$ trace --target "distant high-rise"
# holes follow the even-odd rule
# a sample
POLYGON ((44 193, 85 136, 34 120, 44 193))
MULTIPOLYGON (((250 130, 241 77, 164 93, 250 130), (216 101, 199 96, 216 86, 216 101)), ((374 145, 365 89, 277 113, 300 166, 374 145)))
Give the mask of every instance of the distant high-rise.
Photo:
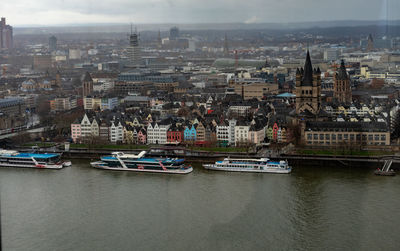
POLYGON ((228 39, 226 34, 225 32, 224 45, 224 55, 229 55, 229 50, 228 39))
POLYGON ((172 27, 170 30, 170 34, 169 39, 172 40, 176 40, 180 37, 180 33, 178 27, 172 27))
POLYGON ((345 65, 343 60, 342 59, 341 64, 341 65, 338 72, 334 74, 334 97, 337 102, 341 103, 350 104, 352 100, 352 96, 350 84, 350 79, 348 74, 347 73, 345 65))
POLYGON ((371 34, 370 33, 367 39, 367 46, 366 50, 369 52, 373 50, 374 48, 374 43, 373 38, 371 34))
POLYGON ((142 64, 141 51, 141 49, 139 43, 139 34, 138 36, 136 29, 134 33, 131 29, 131 33, 129 37, 129 45, 127 50, 129 59, 129 62, 131 66, 137 66, 142 64))
POLYGON ((57 38, 55 36, 51 36, 49 39, 49 51, 51 52, 56 51, 57 47, 57 38))
POLYGON ((161 33, 160 29, 158 33, 157 44, 158 48, 161 48, 162 46, 162 42, 161 33))
POLYGON ((6 24, 6 19, 3 17, 2 16, 0 23, 0 49, 12 49, 13 47, 13 30, 12 26, 6 24))

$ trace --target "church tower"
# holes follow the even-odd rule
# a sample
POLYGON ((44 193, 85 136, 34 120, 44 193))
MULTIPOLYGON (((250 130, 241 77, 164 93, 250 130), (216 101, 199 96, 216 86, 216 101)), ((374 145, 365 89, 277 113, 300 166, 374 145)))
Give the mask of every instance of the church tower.
POLYGON ((337 102, 346 104, 350 104, 352 100, 352 96, 349 76, 347 73, 345 65, 343 60, 342 59, 341 64, 341 65, 338 72, 334 74, 334 98, 337 102))
POLYGON ((316 116, 319 112, 321 107, 321 73, 320 69, 314 69, 313 70, 310 55, 308 50, 304 67, 305 68, 297 69, 296 74, 296 91, 295 89, 296 97, 296 113, 299 114, 303 112, 307 111, 316 116))
POLYGON ((56 75, 55 82, 56 86, 61 87, 61 72, 60 74, 59 70, 57 70, 56 75))
POLYGON ((86 73, 82 80, 82 93, 83 97, 85 97, 91 94, 92 94, 93 90, 93 81, 92 77, 91 77, 89 72, 86 72, 86 73))

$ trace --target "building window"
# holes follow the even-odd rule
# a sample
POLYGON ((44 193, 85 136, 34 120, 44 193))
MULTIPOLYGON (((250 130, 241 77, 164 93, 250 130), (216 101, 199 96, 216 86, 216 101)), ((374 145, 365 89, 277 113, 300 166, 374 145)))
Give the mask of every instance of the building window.
POLYGON ((314 140, 318 140, 318 134, 314 134, 313 136, 314 140))
POLYGON ((342 140, 342 134, 338 134, 338 140, 342 140))
POLYGON ((324 134, 320 134, 319 137, 320 140, 324 140, 324 134))

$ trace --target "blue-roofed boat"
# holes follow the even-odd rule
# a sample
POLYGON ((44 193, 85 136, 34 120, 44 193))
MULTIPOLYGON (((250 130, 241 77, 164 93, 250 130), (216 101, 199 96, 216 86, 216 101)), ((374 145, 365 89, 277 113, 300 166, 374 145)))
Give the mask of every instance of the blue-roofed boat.
POLYGON ((226 171, 243 172, 252 172, 273 173, 286 174, 291 172, 291 168, 288 164, 288 162, 283 160, 279 161, 272 161, 268 158, 252 159, 236 159, 226 158, 221 161, 216 161, 215 164, 204 164, 203 167, 207 169, 214 170, 226 171))
POLYGON ((192 172, 193 168, 184 164, 184 159, 172 158, 159 158, 145 157, 146 151, 141 151, 138 155, 132 154, 126 154, 122 152, 114 152, 109 156, 103 156, 100 161, 92 162, 91 161, 91 165, 96 168, 110 170, 126 171, 147 172, 163 173, 182 174, 186 174, 192 172))
POLYGON ((17 151, 11 150, 0 150, 0 167, 7 167, 30 168, 55 169, 60 169, 66 166, 70 166, 72 162, 68 161, 61 161, 61 154, 51 153, 46 153, 42 154, 34 153, 21 153, 17 151))

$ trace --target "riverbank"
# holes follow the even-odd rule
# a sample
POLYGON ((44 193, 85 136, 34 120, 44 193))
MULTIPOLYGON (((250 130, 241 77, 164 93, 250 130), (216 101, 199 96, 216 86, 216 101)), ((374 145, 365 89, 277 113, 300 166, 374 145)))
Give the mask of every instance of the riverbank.
MULTIPOLYGON (((393 160, 393 169, 400 169, 400 156, 379 154, 363 155, 336 155, 330 154, 326 155, 320 154, 321 155, 289 153, 287 154, 272 155, 261 151, 258 153, 234 152, 219 152, 199 151, 182 148, 152 148, 147 151, 147 156, 160 157, 172 157, 185 158, 186 161, 193 162, 211 163, 227 157, 238 158, 253 158, 268 157, 272 159, 284 159, 288 160, 290 165, 304 165, 304 164, 312 166, 330 166, 353 167, 357 166, 361 167, 365 166, 377 168, 383 166, 385 160, 389 159, 393 160)), ((68 151, 63 151, 53 147, 54 148, 40 149, 37 151, 42 153, 49 152, 61 153, 65 159, 86 159, 95 160, 100 158, 101 156, 108 155, 117 150, 115 149, 71 149, 68 151)), ((120 149, 117 151, 121 151, 133 153, 138 153, 144 149, 120 149)), ((22 152, 25 151, 31 151, 31 149, 25 148, 15 149, 22 152)))

